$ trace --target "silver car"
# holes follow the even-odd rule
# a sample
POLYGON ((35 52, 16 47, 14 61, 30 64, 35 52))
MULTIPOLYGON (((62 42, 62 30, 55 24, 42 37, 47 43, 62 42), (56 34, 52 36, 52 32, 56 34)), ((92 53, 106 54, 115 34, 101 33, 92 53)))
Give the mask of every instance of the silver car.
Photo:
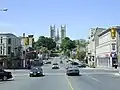
POLYGON ((74 75, 72 74, 76 75, 79 75, 80 72, 78 67, 77 67, 71 66, 73 67, 68 67, 66 70, 66 74, 69 75, 74 75))

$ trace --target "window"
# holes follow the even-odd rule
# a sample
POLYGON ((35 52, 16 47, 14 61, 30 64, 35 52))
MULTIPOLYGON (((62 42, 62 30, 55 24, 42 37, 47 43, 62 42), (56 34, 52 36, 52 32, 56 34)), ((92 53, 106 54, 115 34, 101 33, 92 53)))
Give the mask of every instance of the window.
POLYGON ((112 50, 115 50, 115 43, 112 43, 112 50))
POLYGON ((1 51, 0 54, 2 54, 2 46, 0 47, 1 51))
POLYGON ((8 46, 8 54, 12 53, 11 52, 11 48, 12 47, 8 46))
POLYGON ((3 37, 1 37, 1 45, 3 42, 3 37))
POLYGON ((8 44, 11 44, 11 38, 8 39, 8 44))

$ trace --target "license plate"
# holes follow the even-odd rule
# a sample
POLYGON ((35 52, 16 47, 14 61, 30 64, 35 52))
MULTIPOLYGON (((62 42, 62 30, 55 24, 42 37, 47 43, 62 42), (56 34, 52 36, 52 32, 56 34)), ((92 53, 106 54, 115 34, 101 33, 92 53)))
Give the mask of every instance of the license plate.
POLYGON ((36 73, 33 74, 36 75, 36 73))

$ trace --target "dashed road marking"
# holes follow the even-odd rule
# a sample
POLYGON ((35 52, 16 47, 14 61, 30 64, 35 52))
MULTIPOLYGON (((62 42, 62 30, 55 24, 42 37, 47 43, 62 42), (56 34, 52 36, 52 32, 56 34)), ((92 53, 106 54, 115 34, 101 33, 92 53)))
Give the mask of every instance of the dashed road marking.
POLYGON ((100 83, 100 81, 92 76, 86 75, 87 76, 96 81, 100 83))

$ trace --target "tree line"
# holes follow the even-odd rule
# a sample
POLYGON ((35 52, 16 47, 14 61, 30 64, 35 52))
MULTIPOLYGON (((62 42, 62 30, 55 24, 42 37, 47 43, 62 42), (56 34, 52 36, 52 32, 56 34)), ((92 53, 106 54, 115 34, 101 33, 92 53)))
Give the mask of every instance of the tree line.
MULTIPOLYGON (((35 41, 34 48, 36 49, 40 49, 41 51, 46 52, 50 50, 53 51, 58 50, 57 47, 56 42, 51 38, 43 36, 40 36, 36 42, 35 41)), ((66 38, 62 39, 60 46, 60 52, 69 57, 72 57, 70 56, 72 51, 76 48, 77 48, 77 44, 78 45, 75 41, 76 40, 72 40, 68 37, 64 37, 66 38)), ((81 51, 77 52, 75 59, 76 58, 80 60, 83 60, 84 58, 86 53, 84 52, 86 51, 81 51)), ((80 45, 85 47, 85 44, 78 43, 80 44, 80 45)))

